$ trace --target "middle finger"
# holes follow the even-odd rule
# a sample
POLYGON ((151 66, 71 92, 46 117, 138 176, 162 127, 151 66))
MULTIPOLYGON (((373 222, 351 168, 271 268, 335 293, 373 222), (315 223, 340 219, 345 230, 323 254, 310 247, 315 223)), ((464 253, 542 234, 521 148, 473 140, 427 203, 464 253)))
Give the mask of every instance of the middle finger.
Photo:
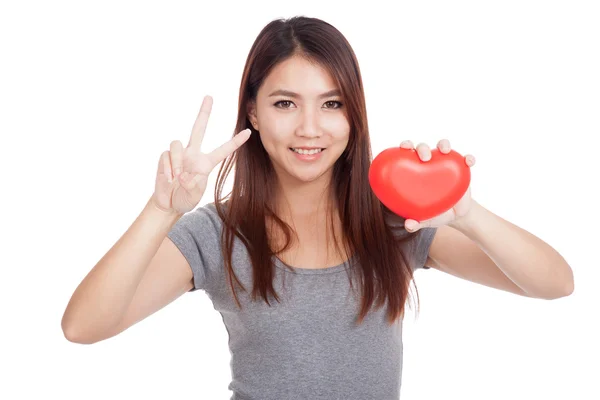
POLYGON ((201 145, 208 121, 208 120, 212 107, 213 100, 211 96, 205 96, 202 103, 199 113, 195 122, 193 126, 191 135, 189 141, 187 148, 192 147, 196 148, 196 150, 200 150, 201 145))
POLYGON ((419 143, 416 148, 417 154, 418 152, 419 157, 422 161, 426 161, 430 160, 431 156, 431 151, 428 145, 424 143, 419 143))

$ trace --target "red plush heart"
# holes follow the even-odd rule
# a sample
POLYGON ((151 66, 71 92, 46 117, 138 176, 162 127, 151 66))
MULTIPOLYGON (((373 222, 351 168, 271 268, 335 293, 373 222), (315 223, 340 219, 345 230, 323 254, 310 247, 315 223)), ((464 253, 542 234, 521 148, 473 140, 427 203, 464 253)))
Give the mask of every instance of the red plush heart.
POLYGON ((383 150, 373 161, 369 170, 369 182, 375 194, 383 204, 395 213, 407 219, 413 219, 419 222, 439 215, 453 207, 462 197, 469 188, 471 174, 470 167, 466 164, 463 156, 454 150, 447 154, 441 153, 437 148, 431 150, 431 159, 427 161, 421 161, 416 150, 399 147, 383 150))

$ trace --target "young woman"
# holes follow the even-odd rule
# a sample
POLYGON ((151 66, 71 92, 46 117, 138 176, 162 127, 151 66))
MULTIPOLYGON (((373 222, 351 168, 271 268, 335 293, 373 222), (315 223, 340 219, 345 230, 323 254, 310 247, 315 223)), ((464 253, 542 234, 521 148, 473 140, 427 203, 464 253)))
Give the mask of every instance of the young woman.
MULTIPOLYGON (((317 19, 299 17, 272 21, 260 33, 250 51, 241 82, 237 123, 233 138, 209 154, 202 153, 201 146, 213 100, 205 97, 186 148, 177 140, 160 157, 154 193, 134 223, 84 279, 74 293, 61 322, 68 341, 91 344, 112 337, 150 315, 188 291, 204 289, 223 318, 230 340, 233 399, 399 399, 402 365, 402 317, 415 269, 431 267, 480 284, 526 296, 550 299, 568 295, 573 291, 572 269, 555 250, 536 237, 485 209, 470 197, 470 191, 448 211, 428 221, 403 220, 381 204, 370 189, 368 180, 371 152, 363 88, 357 57, 342 34, 329 24, 317 19), (219 173, 214 202, 195 209, 206 189, 209 173, 223 160, 219 173), (223 197, 223 185, 232 168, 235 172, 232 192, 223 197)), ((431 155, 428 146, 420 143, 415 150, 425 163, 431 155)), ((437 143, 443 154, 450 150, 448 139, 437 143)), ((467 155, 464 162, 474 166, 474 157, 467 155)), ((412 149, 410 140, 400 144, 412 149)))

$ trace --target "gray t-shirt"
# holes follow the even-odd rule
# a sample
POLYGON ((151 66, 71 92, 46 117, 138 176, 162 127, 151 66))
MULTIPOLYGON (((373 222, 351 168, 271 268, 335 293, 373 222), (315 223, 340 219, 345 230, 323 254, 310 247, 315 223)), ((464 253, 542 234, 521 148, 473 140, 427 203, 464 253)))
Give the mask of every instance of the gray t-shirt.
MULTIPOLYGON (((271 307, 260 296, 254 303, 249 296, 252 290, 252 267, 245 247, 236 236, 233 251, 233 269, 247 291, 243 291, 236 285, 236 292, 243 308, 238 308, 229 286, 221 252, 220 238, 222 223, 212 202, 183 215, 172 228, 168 235, 188 261, 193 272, 194 290, 202 289, 209 296, 215 309, 220 313, 229 335, 230 361, 232 380, 227 388, 234 392, 230 400, 354 400, 398 400, 400 395, 403 349, 401 320, 390 326, 386 320, 386 307, 370 311, 360 326, 355 323, 360 303, 357 293, 357 281, 353 281, 354 291, 350 287, 346 270, 358 266, 347 263, 323 269, 286 268, 279 258, 273 257, 276 268, 274 287, 282 302, 270 298, 271 307)), ((423 268, 436 228, 424 228, 415 233, 416 238, 407 243, 412 269, 423 268)))

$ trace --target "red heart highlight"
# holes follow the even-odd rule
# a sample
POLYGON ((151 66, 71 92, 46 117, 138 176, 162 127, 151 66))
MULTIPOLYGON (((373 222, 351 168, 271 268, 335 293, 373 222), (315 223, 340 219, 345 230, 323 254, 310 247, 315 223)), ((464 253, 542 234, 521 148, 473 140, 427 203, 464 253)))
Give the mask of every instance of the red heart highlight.
POLYGON ((421 161, 416 150, 399 147, 383 150, 373 161, 369 170, 369 181, 372 189, 380 201, 393 212, 405 218, 421 221, 435 217, 450 209, 459 201, 469 188, 471 174, 470 167, 466 164, 463 156, 452 149, 448 154, 441 153, 437 148, 431 150, 431 159, 427 161, 421 161))

